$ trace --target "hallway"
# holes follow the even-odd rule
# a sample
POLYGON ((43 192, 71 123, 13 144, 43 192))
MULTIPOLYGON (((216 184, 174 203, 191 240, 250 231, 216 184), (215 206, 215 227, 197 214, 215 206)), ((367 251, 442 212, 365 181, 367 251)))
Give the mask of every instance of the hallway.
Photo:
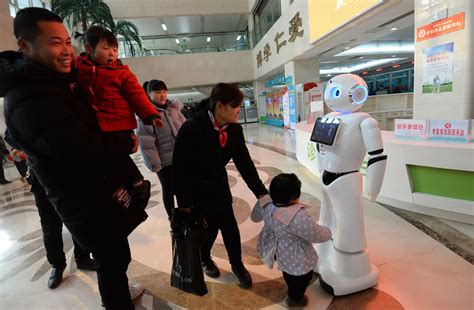
MULTIPOLYGON (((472 263, 472 227, 456 229, 437 219, 422 218, 408 212, 401 212, 364 199, 365 209, 365 223, 369 251, 372 261, 379 269, 381 277, 377 286, 368 290, 347 296, 335 298, 324 292, 316 280, 308 289, 309 305, 306 309, 474 309, 474 271, 472 263), (443 229, 437 230, 427 223, 431 221, 443 229), (423 223, 432 228, 423 230, 417 223, 423 223), (446 235, 439 232, 444 230, 446 235)), ((262 225, 250 222, 250 212, 256 200, 241 178, 232 162, 227 166, 231 188, 234 196, 234 209, 241 233, 244 262, 252 275, 255 284, 248 290, 240 289, 230 267, 220 235, 213 249, 214 260, 221 270, 221 277, 217 279, 205 278, 209 293, 202 298, 179 291, 169 285, 171 265, 171 242, 168 219, 161 200, 161 189, 156 174, 150 173, 144 165, 140 154, 135 154, 133 158, 146 178, 152 181, 152 197, 147 208, 149 217, 129 238, 133 258, 128 273, 130 281, 145 284, 145 292, 135 303, 138 309, 285 309, 286 286, 281 273, 275 268, 269 271, 259 259, 255 249, 258 235, 262 225)), ((65 228, 63 234, 68 263, 63 282, 54 290, 50 290, 45 286, 51 269, 46 260, 39 219, 29 188, 21 183, 14 167, 6 168, 6 176, 12 183, 0 187, 0 305, 4 309, 101 309, 95 272, 85 272, 77 270, 72 255, 72 240, 65 228)), ((311 213, 314 219, 318 218, 321 193, 319 179, 298 163, 294 155, 295 141, 294 134, 282 129, 259 124, 248 124, 243 127, 250 152, 263 182, 268 186, 272 177, 282 172, 296 173, 303 183, 301 201, 312 206, 311 213)))

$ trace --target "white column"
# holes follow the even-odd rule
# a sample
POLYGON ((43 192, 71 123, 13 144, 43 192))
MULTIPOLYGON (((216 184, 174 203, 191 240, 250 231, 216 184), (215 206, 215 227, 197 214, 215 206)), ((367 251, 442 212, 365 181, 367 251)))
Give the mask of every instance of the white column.
POLYGON ((474 119, 474 78, 473 73, 474 63, 473 58, 474 46, 473 31, 474 23, 473 19, 474 9, 474 2, 471 0, 450 0, 437 1, 415 0, 415 45, 414 108, 413 119, 474 119), (454 48, 453 83, 451 92, 429 93, 422 93, 423 77, 424 72, 423 55, 423 51, 438 45, 446 44, 454 42, 454 48), (449 33, 429 39, 418 42, 416 42, 416 28, 432 23, 436 20, 435 15, 439 13, 451 16, 460 13, 465 12, 465 25, 464 29, 449 33))

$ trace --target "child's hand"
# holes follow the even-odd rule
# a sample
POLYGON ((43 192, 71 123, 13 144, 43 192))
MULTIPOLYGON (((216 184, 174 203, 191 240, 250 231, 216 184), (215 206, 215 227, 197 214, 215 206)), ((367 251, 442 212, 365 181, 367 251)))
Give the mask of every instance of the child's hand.
POLYGON ((8 159, 11 161, 14 161, 14 159, 12 155, 11 154, 7 154, 6 157, 8 159))
POLYGON ((152 126, 160 128, 163 128, 164 126, 160 118, 154 118, 152 121, 152 126))

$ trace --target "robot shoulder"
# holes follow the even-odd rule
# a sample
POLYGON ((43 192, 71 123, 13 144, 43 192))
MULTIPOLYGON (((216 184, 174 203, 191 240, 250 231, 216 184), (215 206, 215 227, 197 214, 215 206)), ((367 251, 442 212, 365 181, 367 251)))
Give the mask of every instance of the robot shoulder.
POLYGON ((361 121, 360 126, 362 130, 370 130, 375 128, 379 128, 379 126, 377 120, 376 120, 369 115, 369 117, 365 118, 361 121))

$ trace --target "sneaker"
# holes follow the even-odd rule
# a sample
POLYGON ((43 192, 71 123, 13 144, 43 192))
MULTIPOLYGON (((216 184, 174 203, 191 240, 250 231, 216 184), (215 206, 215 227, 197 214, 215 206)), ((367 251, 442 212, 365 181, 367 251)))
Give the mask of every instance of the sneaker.
POLYGON ((140 296, 144 291, 144 286, 140 283, 136 283, 132 284, 129 284, 129 290, 131 298, 131 300, 134 300, 140 296))
POLYGON ((208 276, 212 278, 217 278, 220 276, 220 272, 218 268, 212 259, 208 262, 202 262, 202 264, 203 272, 208 276))
POLYGON ((295 301, 289 297, 288 296, 285 300, 285 303, 290 307, 304 307, 308 305, 308 298, 305 294, 302 299, 299 301, 295 301))
POLYGON ((235 275, 239 281, 241 287, 245 289, 251 288, 252 284, 252 279, 250 274, 242 263, 238 264, 232 265, 232 271, 235 275))
POLYGON ((93 259, 89 257, 84 257, 86 258, 76 259, 76 261, 75 259, 77 268, 83 270, 96 271, 98 267, 97 264, 97 262, 93 259))

